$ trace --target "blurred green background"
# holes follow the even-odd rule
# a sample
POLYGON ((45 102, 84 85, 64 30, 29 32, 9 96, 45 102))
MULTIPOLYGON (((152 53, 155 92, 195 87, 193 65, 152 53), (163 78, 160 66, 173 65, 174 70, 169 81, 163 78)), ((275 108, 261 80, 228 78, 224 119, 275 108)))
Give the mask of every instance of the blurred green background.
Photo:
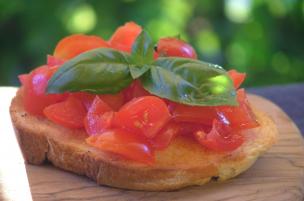
POLYGON ((18 85, 17 75, 28 71, 46 62, 46 55, 52 53, 56 44, 62 37, 74 33, 81 33, 101 35, 105 40, 110 37, 116 27, 132 20, 141 25, 149 31, 155 41, 161 36, 175 36, 180 34, 182 38, 190 43, 196 48, 200 59, 221 65, 227 69, 234 68, 249 74, 245 86, 256 86, 300 82, 304 82, 304 0, 228 0, 224 1, 202 0, 126 0, 116 1, 96 0, 88 1, 76 0, 72 1, 62 0, 43 1, 35 0, 0 0, 0 85, 18 85))

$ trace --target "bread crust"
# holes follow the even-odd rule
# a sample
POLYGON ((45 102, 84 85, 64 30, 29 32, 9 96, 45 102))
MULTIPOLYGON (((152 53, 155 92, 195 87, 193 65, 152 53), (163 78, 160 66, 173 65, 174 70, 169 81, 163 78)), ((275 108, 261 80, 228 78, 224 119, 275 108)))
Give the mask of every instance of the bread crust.
POLYGON ((258 128, 244 131, 245 143, 238 149, 230 153, 216 153, 206 150, 192 139, 187 137, 179 136, 172 142, 168 148, 163 151, 156 151, 156 162, 154 166, 149 166, 124 159, 117 155, 101 151, 86 144, 84 140, 87 137, 84 131, 64 128, 51 122, 44 118, 31 115, 24 111, 22 100, 22 89, 19 89, 10 106, 10 112, 13 125, 15 129, 17 138, 25 159, 29 164, 40 165, 49 160, 53 165, 60 168, 80 175, 84 175, 96 181, 98 184, 127 189, 154 191, 166 191, 178 189, 188 186, 195 185, 201 185, 211 181, 223 181, 236 176, 247 169, 255 162, 257 158, 274 144, 276 140, 278 131, 273 121, 264 113, 255 109, 253 109, 261 126, 258 128))

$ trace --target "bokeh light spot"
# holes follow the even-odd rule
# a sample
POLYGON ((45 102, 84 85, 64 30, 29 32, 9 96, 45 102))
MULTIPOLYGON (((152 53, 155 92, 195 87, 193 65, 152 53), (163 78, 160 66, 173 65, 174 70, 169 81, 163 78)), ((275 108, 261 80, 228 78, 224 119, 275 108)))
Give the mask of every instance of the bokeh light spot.
POLYGON ((93 8, 93 7, 88 4, 81 4, 73 10, 68 18, 67 23, 67 28, 69 32, 74 33, 86 33, 94 29, 96 25, 97 21, 96 13, 95 12, 93 8))
POLYGON ((251 0, 225 0, 225 14, 230 21, 237 23, 242 23, 246 22, 249 18, 251 11, 252 4, 251 0))
POLYGON ((210 30, 204 30, 202 31, 201 31, 197 34, 196 41, 198 47, 201 53, 205 55, 212 56, 219 53, 220 51, 220 41, 216 33, 210 30))
POLYGON ((287 9, 283 2, 284 1, 268 1, 268 7, 270 11, 272 14, 273 15, 277 17, 282 17, 286 15, 287 13, 287 9))
POLYGON ((248 58, 246 50, 240 43, 235 42, 228 46, 228 47, 226 51, 226 55, 229 65, 239 70, 244 70, 246 69, 242 69, 247 63, 248 58))
POLYGON ((288 56, 281 52, 277 52, 279 53, 274 54, 272 58, 271 65, 272 63, 272 68, 278 73, 283 75, 288 73, 290 69, 290 62, 288 56))
MULTIPOLYGON (((161 19, 157 20, 153 20, 147 25, 148 31, 153 35, 151 36, 155 39, 158 39, 162 37, 169 36, 175 36, 180 34, 181 30, 179 29, 173 24, 169 21, 161 19)), ((183 35, 180 36, 183 38, 183 35)))

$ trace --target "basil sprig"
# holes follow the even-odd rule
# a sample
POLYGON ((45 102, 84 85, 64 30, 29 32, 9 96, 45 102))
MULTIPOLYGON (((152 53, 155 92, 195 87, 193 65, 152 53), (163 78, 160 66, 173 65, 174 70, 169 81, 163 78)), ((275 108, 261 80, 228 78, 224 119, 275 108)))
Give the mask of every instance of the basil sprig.
POLYGON ((204 106, 229 105, 237 105, 236 96, 232 81, 225 70, 219 66, 197 60, 175 57, 160 57, 156 60, 153 59, 153 44, 151 39, 147 32, 143 31, 137 38, 132 48, 131 54, 125 53, 117 50, 106 48, 95 49, 81 54, 65 63, 52 77, 48 82, 47 93, 58 93, 82 91, 98 94, 107 94, 116 93, 127 87, 135 79, 140 79, 144 88, 152 94, 177 102, 189 105, 204 106))

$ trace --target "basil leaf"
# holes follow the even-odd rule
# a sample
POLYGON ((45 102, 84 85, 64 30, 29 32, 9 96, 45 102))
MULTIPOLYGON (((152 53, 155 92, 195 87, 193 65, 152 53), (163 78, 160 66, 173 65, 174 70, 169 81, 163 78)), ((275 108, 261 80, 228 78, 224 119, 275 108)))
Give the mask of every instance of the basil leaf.
POLYGON ((151 66, 146 64, 145 64, 141 66, 139 65, 130 65, 129 68, 132 78, 135 79, 139 78, 141 76, 150 69, 151 66))
POLYGON ((153 61, 154 46, 151 38, 147 32, 143 30, 136 39, 132 47, 131 57, 132 61, 133 64, 142 65, 152 63, 153 61))
POLYGON ((147 71, 149 70, 150 66, 149 64, 153 62, 153 56, 154 48, 151 37, 149 35, 146 31, 142 31, 136 39, 132 47, 131 58, 132 65, 130 65, 130 72, 133 79, 136 79, 142 75, 147 71))
POLYGON ((196 60, 182 58, 168 57, 162 57, 155 61, 153 65, 147 73, 145 73, 141 80, 145 89, 151 93, 164 98, 177 102, 189 105, 204 106, 231 105, 237 105, 236 96, 232 81, 227 74, 220 66, 203 62, 196 60))
POLYGON ((128 54, 111 49, 105 48, 99 48, 81 54, 67 62, 52 76, 48 83, 47 89, 47 93, 62 93, 68 91, 72 92, 75 91, 83 91, 93 93, 99 93, 103 94, 108 93, 116 93, 120 91, 131 83, 132 79, 129 69, 129 56, 128 54))

